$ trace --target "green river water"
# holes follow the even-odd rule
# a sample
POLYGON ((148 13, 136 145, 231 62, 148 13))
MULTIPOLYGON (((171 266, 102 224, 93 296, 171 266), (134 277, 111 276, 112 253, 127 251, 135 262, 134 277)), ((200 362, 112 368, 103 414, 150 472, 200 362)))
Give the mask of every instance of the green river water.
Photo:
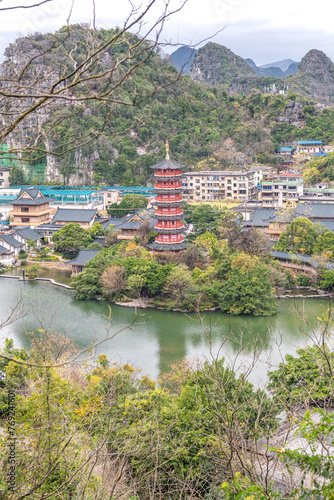
MULTIPOLYGON (((309 336, 318 330, 319 324, 317 317, 323 316, 330 302, 323 299, 281 299, 278 304, 278 313, 272 317, 231 316, 217 312, 205 314, 203 326, 195 315, 186 315, 182 313, 148 309, 138 311, 143 315, 131 328, 127 328, 116 336, 97 347, 92 356, 105 352, 112 362, 129 362, 155 379, 161 374, 169 370, 170 365, 181 362, 185 358, 209 359, 213 356, 225 357, 231 363, 237 358, 236 366, 243 370, 247 369, 256 351, 256 346, 263 345, 263 350, 250 377, 255 384, 264 384, 269 366, 276 366, 286 353, 294 353, 298 347, 310 342, 309 336), (307 323, 301 318, 304 314, 307 323)), ((0 332, 0 345, 7 336, 13 338, 17 346, 29 347, 29 338, 26 332, 41 329, 48 329, 73 339, 80 348, 88 347, 92 342, 102 340, 108 333, 113 333, 131 323, 134 317, 134 309, 114 305, 110 305, 112 322, 107 317, 109 313, 108 303, 98 301, 75 301, 73 291, 61 288, 46 282, 23 282, 16 279, 0 278, 0 318, 4 319, 16 302, 21 301, 23 310, 16 321, 4 327, 0 332)), ((66 273, 60 273, 52 276, 56 281, 69 282, 66 273)))

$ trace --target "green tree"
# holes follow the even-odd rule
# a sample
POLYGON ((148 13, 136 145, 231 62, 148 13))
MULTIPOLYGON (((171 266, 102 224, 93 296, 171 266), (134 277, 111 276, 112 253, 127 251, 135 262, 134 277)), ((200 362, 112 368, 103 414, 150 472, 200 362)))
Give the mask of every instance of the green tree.
POLYGON ((298 217, 288 225, 286 230, 281 233, 278 243, 278 247, 285 250, 290 250, 304 254, 312 255, 317 247, 316 245, 318 238, 324 234, 325 227, 317 223, 313 224, 311 221, 304 217, 298 217))
POLYGON ((325 232, 317 237, 317 239, 314 246, 314 253, 319 255, 325 253, 330 252, 330 258, 332 261, 334 254, 334 233, 330 231, 325 231, 324 229, 325 232))
POLYGON ((323 270, 320 275, 320 287, 325 290, 332 291, 334 290, 334 272, 329 270, 323 270))
POLYGON ((97 250, 101 250, 103 249, 103 245, 100 243, 96 241, 94 241, 90 243, 86 248, 87 249, 97 250))
POLYGON ((108 214, 118 217, 122 217, 126 215, 133 210, 139 210, 147 207, 148 203, 148 199, 143 195, 131 194, 127 194, 123 196, 121 203, 118 206, 117 203, 111 204, 107 211, 108 214))
POLYGON ((90 228, 88 231, 92 239, 94 239, 98 236, 104 235, 103 234, 103 229, 100 223, 96 221, 90 228))
POLYGON ((191 273, 184 265, 180 265, 180 266, 173 268, 169 274, 166 280, 163 290, 164 293, 175 302, 175 305, 180 306, 185 302, 190 306, 192 305, 195 306, 195 302, 197 297, 197 288, 192 277, 191 273))
POLYGON ((51 238, 54 245, 56 251, 67 252, 75 252, 82 248, 84 248, 91 242, 92 238, 91 234, 77 223, 70 223, 65 226, 55 233, 51 238))
POLYGON ((9 177, 9 181, 11 186, 19 185, 23 185, 26 184, 23 172, 19 167, 13 166, 11 169, 9 177))
POLYGON ((129 276, 126 281, 126 288, 133 294, 138 298, 140 297, 141 293, 146 281, 144 276, 136 274, 132 274, 134 275, 129 276))
MULTIPOLYGON (((224 211, 210 205, 201 205, 194 208, 190 207, 191 213, 185 217, 188 224, 193 224, 193 230, 189 238, 190 241, 194 241, 197 237, 207 232, 217 234, 217 229, 221 224, 224 211)), ((188 205, 185 209, 185 214, 189 209, 188 205)))
POLYGON ((216 269, 218 280, 216 280, 205 288, 209 297, 220 304, 222 311, 232 314, 273 315, 276 311, 276 303, 273 288, 270 279, 271 272, 269 267, 262 263, 259 257, 253 257, 243 253, 225 257, 217 263, 216 269))
POLYGON ((284 363, 280 363, 277 370, 269 372, 269 378, 270 382, 268 387, 272 393, 275 400, 284 409, 292 411, 297 407, 308 408, 312 407, 327 408, 332 406, 334 399, 333 383, 334 369, 334 352, 325 345, 320 346, 314 345, 304 347, 297 350, 297 356, 286 354, 284 363))

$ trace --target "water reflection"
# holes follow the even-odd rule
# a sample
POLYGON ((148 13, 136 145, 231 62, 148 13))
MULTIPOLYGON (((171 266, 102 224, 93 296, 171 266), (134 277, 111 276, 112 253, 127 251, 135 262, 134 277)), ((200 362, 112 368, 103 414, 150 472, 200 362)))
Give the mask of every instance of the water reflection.
POLYGON ((153 378, 167 371, 172 364, 178 364, 186 357, 202 357, 223 356, 232 361, 241 350, 240 363, 243 367, 250 363, 259 348, 264 347, 265 353, 257 363, 254 376, 262 380, 268 369, 267 357, 270 353, 271 363, 277 364, 286 353, 294 353, 297 347, 306 343, 310 334, 318 329, 318 317, 323 315, 328 307, 328 301, 317 299, 289 299, 280 301, 277 315, 269 318, 242 316, 233 317, 218 312, 206 313, 201 321, 194 315, 153 310, 139 311, 140 316, 131 328, 124 328, 134 320, 134 309, 111 305, 111 322, 108 318, 110 312, 107 303, 95 301, 75 301, 73 292, 53 286, 46 282, 33 283, 1 278, 0 283, 0 317, 4 318, 12 305, 21 297, 27 313, 0 332, 2 341, 6 336, 13 337, 17 345, 29 348, 29 339, 26 332, 42 328, 65 334, 76 342, 80 348, 87 348, 92 342, 102 340, 107 334, 111 335, 120 329, 124 329, 120 334, 97 347, 96 355, 104 351, 112 361, 129 362, 141 368, 153 378))

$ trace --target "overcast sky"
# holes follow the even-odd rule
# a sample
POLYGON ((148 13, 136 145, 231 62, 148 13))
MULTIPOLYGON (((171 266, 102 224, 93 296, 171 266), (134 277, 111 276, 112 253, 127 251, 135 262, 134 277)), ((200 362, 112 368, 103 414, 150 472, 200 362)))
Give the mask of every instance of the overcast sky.
MULTIPOLYGON (((259 65, 288 58, 298 61, 312 48, 322 50, 334 61, 334 46, 333 42, 334 28, 331 9, 334 9, 328 0, 319 0, 315 3, 308 0, 189 0, 179 13, 173 15, 164 27, 163 39, 174 43, 195 44, 206 38, 226 46, 240 56, 253 59, 259 65), (223 28, 223 31, 214 37, 214 33, 223 28)), ((32 9, 23 9, 12 11, 1 12, 0 49, 1 59, 5 47, 17 37, 30 33, 55 31, 65 24, 71 10, 72 0, 51 0, 48 4, 32 9)), ((97 26, 109 27, 120 26, 129 11, 129 4, 124 0, 95 0, 97 26)), ((74 0, 71 16, 71 22, 93 22, 93 0, 74 0)), ((26 5, 33 4, 34 0, 0 0, 0 9, 17 4, 26 5)), ((156 5, 147 21, 151 21, 161 10, 163 0, 156 0, 156 5)), ((171 0, 171 8, 180 6, 180 0, 171 0)), ((176 50, 172 47, 166 48, 167 53, 176 50)))

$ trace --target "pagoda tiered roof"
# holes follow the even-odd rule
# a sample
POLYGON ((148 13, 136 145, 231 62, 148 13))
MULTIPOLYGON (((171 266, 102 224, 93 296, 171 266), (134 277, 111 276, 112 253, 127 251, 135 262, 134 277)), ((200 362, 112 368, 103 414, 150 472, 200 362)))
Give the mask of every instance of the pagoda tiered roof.
POLYGON ((183 241, 179 242, 167 243, 157 243, 155 240, 154 242, 146 246, 150 249, 157 251, 176 251, 185 250, 187 247, 187 242, 183 241))
POLYGON ((149 168, 156 170, 162 170, 177 169, 177 170, 181 169, 185 167, 185 165, 183 165, 179 164, 168 158, 169 159, 164 159, 163 161, 158 164, 152 166, 149 168))

